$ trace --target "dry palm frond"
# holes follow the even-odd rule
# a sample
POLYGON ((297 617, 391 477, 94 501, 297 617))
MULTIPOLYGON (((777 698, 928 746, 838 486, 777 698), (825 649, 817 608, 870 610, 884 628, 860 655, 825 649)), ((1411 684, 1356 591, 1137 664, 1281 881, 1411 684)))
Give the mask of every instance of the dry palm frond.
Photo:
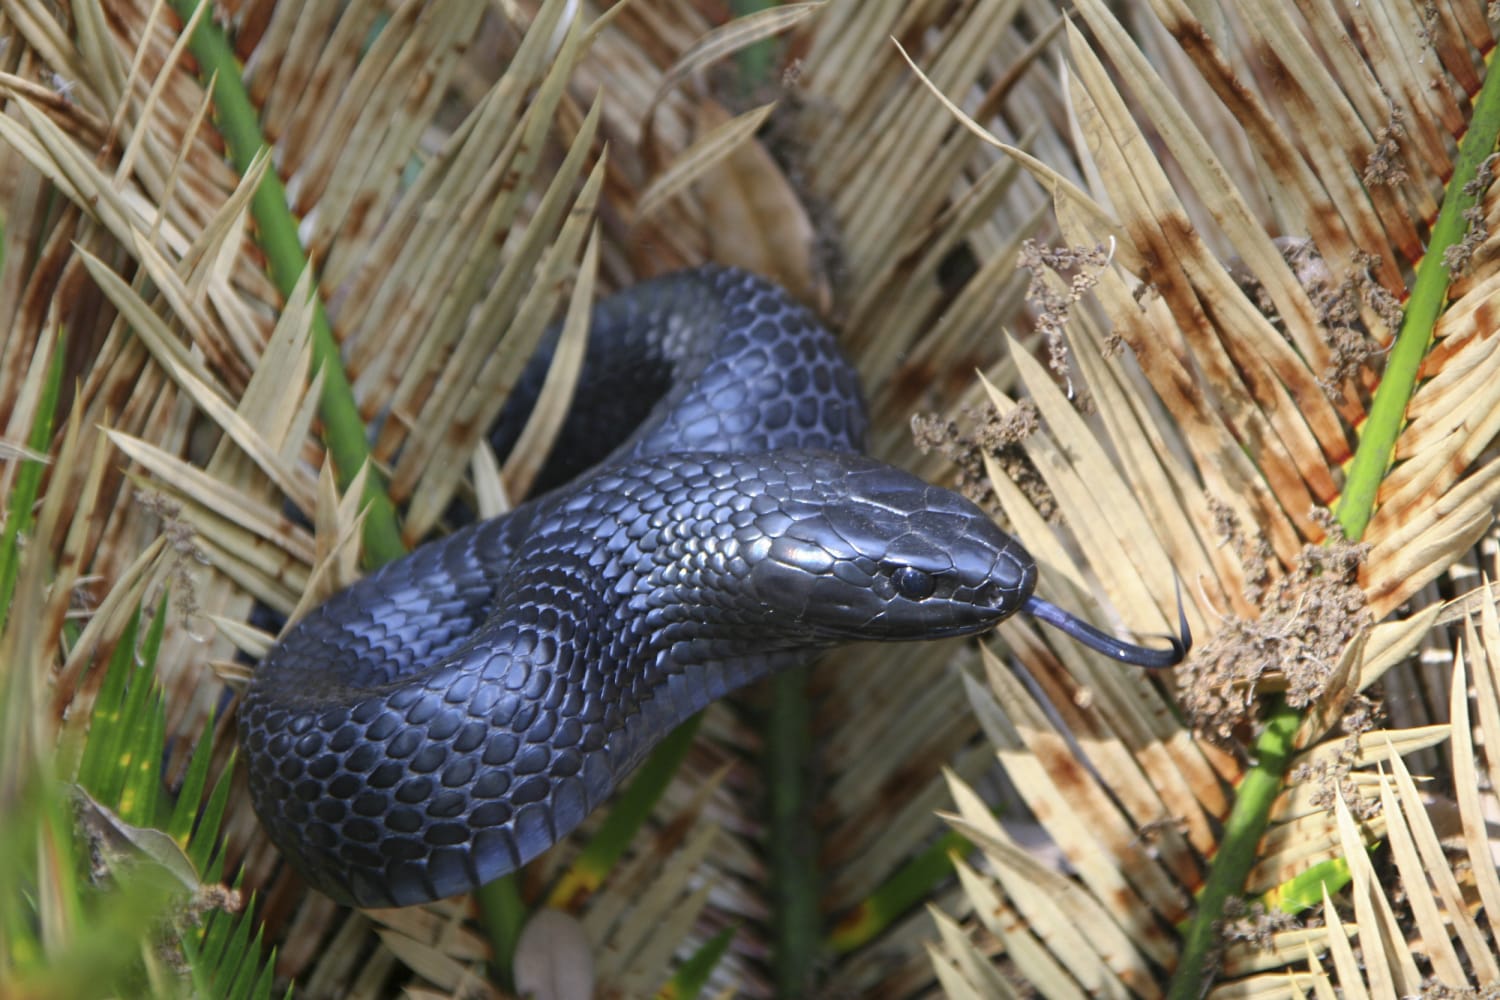
MULTIPOLYGON (((1325 989, 1328 981, 1279 971, 1358 937, 1374 996, 1416 991, 1427 974, 1452 987, 1492 984, 1491 959, 1469 957, 1495 945, 1470 919, 1444 843, 1431 831, 1460 770, 1421 797, 1402 760, 1449 740, 1448 720, 1376 732, 1371 687, 1430 633, 1433 613, 1373 626, 1463 558, 1490 523, 1495 500, 1493 322, 1484 317, 1492 274, 1481 210, 1468 216, 1470 256, 1448 262, 1460 275, 1396 442, 1389 476, 1377 451, 1378 505, 1366 531, 1340 481, 1373 387, 1396 376, 1410 337, 1384 361, 1402 318, 1396 306, 1423 251, 1413 220, 1432 220, 1438 183, 1454 171, 1452 150, 1491 35, 1472 4, 1419 11, 1403 3, 1268 9, 1251 21, 1225 10, 1200 23, 1181 5, 1164 0, 1126 29, 1102 4, 1087 0, 1068 34, 1065 80, 1087 184, 1076 188, 1033 160, 1027 165, 1051 184, 1059 227, 1072 248, 1108 245, 1109 262, 1090 276, 1104 322, 1083 310, 1067 322, 1068 372, 1050 372, 1019 352, 1017 393, 1038 410, 1045 429, 1022 442, 1071 545, 1033 511, 1034 495, 994 483, 1019 535, 1043 561, 1043 591, 1100 595, 1135 630, 1169 625, 1171 566, 1194 595, 1199 652, 1178 673, 1183 719, 1157 685, 1061 647, 1054 652, 1021 624, 1001 630, 1029 681, 1022 684, 993 658, 970 696, 1034 820, 1058 846, 1071 879, 1026 861, 965 783, 955 782, 959 827, 976 840, 994 872, 965 881, 975 914, 1014 906, 1025 928, 984 920, 1022 976, 1052 995, 1101 990, 1157 995, 1175 968, 1174 996, 1197 995, 1209 982, 1197 942, 1223 945, 1251 927, 1190 929, 1187 948, 1163 930, 1192 914, 1192 896, 1230 852, 1255 860, 1245 890, 1273 905, 1305 906, 1318 887, 1350 884, 1355 923, 1281 930, 1271 917, 1223 955, 1217 996, 1325 989), (1412 902, 1396 907, 1364 850, 1387 841, 1412 902), (1243 809, 1229 813, 1222 782, 1237 783, 1238 804, 1265 802, 1271 826, 1247 839, 1243 809), (1344 527, 1363 532, 1364 552, 1326 539, 1335 501, 1344 527), (1273 803, 1275 750, 1294 782, 1273 803), (1055 380, 1088 397, 1095 416, 1082 418, 1055 380), (1407 56, 1416 23, 1426 58, 1407 56), (1182 87, 1218 100, 1177 101, 1182 87), (1267 732, 1254 729, 1262 709, 1271 706, 1267 732)), ((962 974, 964 950, 948 945, 937 953, 948 977, 962 974)), ((1489 186, 1484 172, 1462 196, 1455 181, 1447 200, 1473 199, 1489 186)), ((1019 405, 998 388, 992 394, 999 420, 1019 405)), ((1411 301, 1404 328, 1443 294, 1411 301)), ((1338 962, 1338 984, 1354 990, 1353 963, 1338 962)))
MULTIPOLYGON (((1367 533, 1366 558, 1316 554, 1368 401, 1483 66, 1492 35, 1477 3, 1302 4, 1251 18, 1233 8, 1159 0, 1123 26, 1096 0, 1078 3, 1076 25, 1045 0, 846 0, 794 5, 720 28, 694 1, 355 4, 250 0, 197 8, 230 30, 271 155, 233 149, 244 174, 229 169, 181 26, 167 4, 0 0, 0 129, 6 254, 0 280, 0 441, 22 443, 57 331, 64 328, 77 453, 111 458, 53 466, 47 494, 81 498, 32 534, 35 549, 58 554, 54 612, 77 578, 98 609, 71 647, 40 644, 30 662, 56 671, 51 728, 88 704, 87 663, 118 639, 140 581, 170 577, 178 607, 159 659, 173 732, 195 732, 215 705, 237 650, 262 651, 270 637, 243 624, 255 601, 294 614, 354 573, 365 492, 388 482, 408 544, 428 533, 461 491, 488 513, 525 488, 536 458, 530 445, 500 467, 481 439, 547 323, 566 308, 574 345, 596 271, 601 289, 709 257, 772 274, 843 323, 875 411, 874 451, 934 477, 951 474, 1004 514, 1041 563, 1048 598, 1146 634, 1172 627, 1173 572, 1183 579, 1201 649, 1182 695, 1011 621, 1001 636, 1029 677, 1014 676, 996 648, 864 649, 815 673, 821 887, 813 908, 840 920, 821 984, 830 992, 912 994, 940 981, 954 996, 1159 990, 1247 765, 1243 752, 1263 693, 1284 690, 1309 706, 1287 731, 1309 776, 1279 798, 1249 891, 1311 894, 1297 879, 1341 866, 1352 875, 1353 919, 1275 931, 1225 952, 1223 993, 1329 989, 1322 972, 1287 972, 1325 951, 1348 989, 1353 951, 1394 956, 1393 985, 1410 978, 1398 945, 1453 929, 1429 967, 1480 972, 1489 925, 1455 920, 1453 892, 1493 905, 1500 890, 1478 862, 1490 792, 1455 799, 1474 873, 1405 918, 1351 845, 1388 837, 1408 889, 1454 844, 1437 788, 1402 776, 1444 767, 1432 748, 1495 744, 1417 713, 1345 746, 1338 730, 1431 634, 1432 613, 1372 626, 1437 581, 1485 530, 1497 488, 1490 294, 1500 257, 1477 228, 1367 533), (880 917, 888 892, 951 845, 933 814, 958 800, 957 824, 979 850, 928 917, 909 892, 880 917), (379 429, 330 461, 314 430, 340 388, 332 368, 310 377, 308 358, 330 354, 324 309, 348 374, 348 414, 379 429), (737 91, 724 62, 782 31, 782 77, 737 91), (279 176, 297 221, 290 271, 256 202, 279 176), (996 796, 1029 808, 1056 861, 1027 848, 989 812, 996 796), (955 121, 912 70, 904 54, 1004 148, 955 121), (923 456, 908 429, 912 412, 938 411, 922 425, 923 456), (313 531, 286 515, 285 500, 312 515, 313 531), (995 788, 996 750, 1011 787, 995 788)), ((755 997, 774 989, 761 960, 777 927, 756 834, 761 778, 734 763, 765 739, 733 711, 714 709, 631 859, 599 890, 568 896, 601 990, 643 994, 735 933, 713 981, 755 997)), ((487 945, 467 901, 366 916, 308 894, 265 843, 242 796, 226 819, 232 859, 265 895, 261 911, 285 974, 311 995, 482 990, 487 945)), ((1497 736, 1493 672, 1481 677, 1469 639, 1476 733, 1497 736)), ((561 366, 526 440, 542 442, 569 400, 561 366)), ((533 871, 527 893, 572 859, 563 849, 533 871)))

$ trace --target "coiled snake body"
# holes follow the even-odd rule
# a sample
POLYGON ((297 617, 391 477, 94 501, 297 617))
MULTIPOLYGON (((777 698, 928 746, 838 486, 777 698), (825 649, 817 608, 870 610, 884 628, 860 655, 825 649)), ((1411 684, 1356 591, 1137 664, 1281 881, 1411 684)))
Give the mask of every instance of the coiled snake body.
MULTIPOLYGON (((1120 659, 1156 667, 1180 661, 1188 636, 1159 651, 1120 643, 1031 596, 1037 574, 1031 557, 969 501, 860 454, 867 419, 855 375, 827 330, 777 287, 743 272, 706 267, 639 285, 596 306, 579 398, 597 395, 613 412, 574 407, 546 476, 560 482, 587 464, 594 469, 498 518, 470 525, 372 573, 296 622, 262 661, 239 711, 254 807, 275 843, 313 885, 340 902, 369 906, 409 905, 471 890, 526 863, 572 831, 674 726, 727 692, 847 641, 924 639, 983 631, 1023 607, 1120 659), (637 419, 641 425, 620 445, 616 427, 637 419)), ((547 362, 544 351, 529 367, 494 434, 510 440, 536 393, 547 362)))

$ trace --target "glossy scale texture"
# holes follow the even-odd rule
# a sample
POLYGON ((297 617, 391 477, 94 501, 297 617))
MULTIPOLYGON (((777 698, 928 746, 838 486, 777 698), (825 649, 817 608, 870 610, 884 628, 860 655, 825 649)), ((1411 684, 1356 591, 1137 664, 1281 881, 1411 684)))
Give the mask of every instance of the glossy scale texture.
MULTIPOLYGON (((294 624, 262 661, 240 709, 240 728, 255 809, 276 844, 314 886, 341 902, 367 906, 409 905, 470 890, 531 860, 573 830, 673 727, 729 691, 847 641, 921 639, 983 631, 1024 606, 1036 582, 1031 557, 966 499, 859 454, 867 419, 854 372, 825 328, 777 287, 740 271, 706 267, 639 285, 598 305, 576 405, 547 476, 561 483, 586 463, 594 468, 500 518, 473 524, 371 574, 294 624), (603 418, 589 407, 590 396, 607 399, 603 418)), ((546 370, 546 350, 529 368, 493 434, 502 450, 513 439, 546 370)))

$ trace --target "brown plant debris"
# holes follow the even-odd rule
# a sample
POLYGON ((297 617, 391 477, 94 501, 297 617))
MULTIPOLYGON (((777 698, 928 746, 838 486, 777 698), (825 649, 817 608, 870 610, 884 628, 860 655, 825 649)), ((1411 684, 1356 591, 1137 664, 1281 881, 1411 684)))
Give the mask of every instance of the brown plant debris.
MULTIPOLYGON (((171 554, 167 576, 172 585, 172 600, 175 611, 185 623, 197 619, 200 611, 196 588, 190 569, 191 565, 210 565, 209 557, 198 543, 196 528, 184 515, 182 504, 166 496, 143 489, 136 489, 133 499, 143 510, 155 516, 161 521, 171 554)), ((148 615, 156 604, 154 597, 144 603, 148 615)))
POLYGON ((1277 933, 1303 926, 1305 922, 1300 916, 1267 908, 1263 902, 1246 900, 1239 897, 1233 897, 1225 903, 1224 916, 1219 925, 1222 943, 1250 942, 1260 951, 1270 951, 1273 947, 1273 936, 1277 933))
POLYGON ((244 897, 240 891, 221 884, 205 884, 200 886, 180 904, 180 910, 172 917, 179 930, 178 934, 156 933, 155 954, 179 976, 191 975, 192 967, 182 947, 183 936, 188 927, 202 927, 207 917, 216 910, 236 915, 244 911, 244 897))
POLYGON ((1032 275, 1025 298, 1035 312, 1036 327, 1043 334, 1049 347, 1049 369, 1066 384, 1069 399, 1075 398, 1064 332, 1072 309, 1098 283, 1100 272, 1108 265, 1111 254, 1104 245, 1049 247, 1027 239, 1021 246, 1018 264, 1032 275), (1049 271, 1062 281, 1063 288, 1048 278, 1049 271))
POLYGON ((1040 419, 1035 404, 1022 400, 1011 413, 1002 416, 989 407, 967 407, 959 414, 962 422, 936 414, 914 414, 911 421, 914 442, 924 454, 936 452, 954 464, 958 470, 954 487, 973 502, 992 513, 1000 510, 984 465, 984 455, 990 456, 1010 480, 1016 484, 1042 517, 1051 523, 1059 523, 1060 515, 1054 496, 1022 447, 1022 442, 1040 428, 1040 419))
MULTIPOLYGON (((1251 714, 1262 677, 1273 672, 1284 681, 1286 702, 1295 709, 1308 706, 1322 695, 1348 642, 1371 623, 1365 595, 1358 585, 1357 573, 1369 547, 1335 539, 1326 545, 1305 545, 1295 567, 1269 588, 1258 619, 1228 619, 1214 637, 1193 656, 1183 676, 1182 701, 1196 727, 1211 737, 1226 741, 1251 714)), ((1368 705, 1351 708, 1355 715, 1368 715, 1368 705)))
POLYGON ((1359 762, 1359 734, 1373 729, 1379 720, 1379 707, 1373 700, 1361 693, 1351 699, 1340 723, 1345 736, 1332 757, 1297 766, 1288 773, 1288 785, 1313 784, 1317 787, 1308 800, 1317 808, 1332 809, 1337 798, 1342 798, 1352 815, 1359 820, 1367 819, 1381 812, 1381 800, 1364 792, 1349 776, 1359 762))
MULTIPOLYGON (((1403 311, 1400 302, 1373 277, 1381 262, 1377 256, 1359 251, 1355 256, 1358 268, 1336 279, 1313 242, 1304 238, 1281 237, 1275 242, 1317 311, 1331 355, 1328 367, 1318 377, 1318 384, 1330 398, 1337 398, 1343 385, 1382 350, 1364 320, 1361 309, 1367 309, 1392 331, 1400 327, 1403 311)), ((1234 280, 1278 330, 1286 330, 1274 303, 1257 278, 1238 260, 1227 265, 1234 280)))
POLYGON ((1457 277, 1468 269, 1474 253, 1489 237, 1482 197, 1493 181, 1495 165, 1500 154, 1492 154, 1482 162, 1473 179, 1463 186, 1463 194, 1478 199, 1475 204, 1461 214, 1467 224, 1463 238, 1445 250, 1443 259, 1451 277, 1457 277))
MULTIPOLYGON (((1345 275, 1336 285, 1332 283, 1325 263, 1319 255, 1306 274, 1300 267, 1297 274, 1308 289, 1326 332, 1325 341, 1333 353, 1328 368, 1318 376, 1318 384, 1330 398, 1337 396, 1341 387, 1382 350, 1372 337, 1360 313, 1361 304, 1370 309, 1391 330, 1399 328, 1403 313, 1401 303, 1372 277, 1381 262, 1375 256, 1361 252, 1355 255, 1360 268, 1345 275), (1325 278, 1321 281, 1312 276, 1312 269, 1320 269, 1325 278)), ((1306 252, 1317 254, 1308 243, 1306 252)))
POLYGON ((1432 49, 1437 43, 1438 30, 1441 15, 1435 0, 1424 0, 1418 6, 1420 21, 1416 34, 1421 43, 1423 48, 1432 49))
MULTIPOLYGON (((1428 983, 1424 985, 1422 996, 1427 1000, 1500 1000, 1500 987, 1493 986, 1481 987, 1456 987, 1435 983, 1428 983)), ((1492 20, 1498 15, 1492 14, 1492 20)))
POLYGON ((1376 146, 1369 156, 1363 174, 1364 183, 1368 186, 1382 185, 1397 186, 1408 180, 1409 175, 1400 159, 1400 143, 1406 136, 1404 111, 1393 103, 1390 107, 1390 117, 1385 125, 1381 126, 1376 133, 1376 146))
POLYGON ((1275 557, 1274 550, 1264 535, 1257 532, 1253 538, 1246 535, 1238 517, 1230 506, 1218 498, 1210 496, 1207 502, 1217 535, 1233 549, 1245 573, 1244 597, 1255 606, 1261 603, 1271 582, 1271 566, 1275 557))

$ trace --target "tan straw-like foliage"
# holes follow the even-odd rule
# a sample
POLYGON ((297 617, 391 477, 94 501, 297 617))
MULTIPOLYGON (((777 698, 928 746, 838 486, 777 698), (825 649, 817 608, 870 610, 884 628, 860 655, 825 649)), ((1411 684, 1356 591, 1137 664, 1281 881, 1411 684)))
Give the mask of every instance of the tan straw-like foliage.
POLYGON ((1469 722, 1465 674, 1434 648, 1436 671, 1387 673, 1425 644, 1444 644, 1433 628, 1440 582, 1473 574, 1472 546, 1488 532, 1496 498, 1494 328, 1488 304, 1496 274, 1483 210, 1472 220, 1450 307, 1441 320, 1361 554, 1327 538, 1332 506, 1423 246, 1492 38, 1480 4, 1193 5, 1161 0, 1123 24, 1102 2, 1081 0, 1061 71, 1082 182, 1061 161, 1023 162, 1052 189, 1056 220, 1067 245, 1107 247, 1108 263, 1082 262, 1098 311, 1080 309, 1066 322, 1070 383, 1017 351, 1018 384, 990 390, 1000 416, 1034 405, 1046 430, 1022 442, 1060 514, 1045 521, 992 463, 993 484, 1019 535, 1043 561, 1043 592, 1102 595, 1130 626, 1169 627, 1171 568, 1184 579, 1199 650, 1177 674, 1177 708, 1158 686, 1009 623, 1001 632, 1026 681, 992 655, 969 695, 1032 819, 1061 855, 1051 867, 1017 848, 1030 823, 997 823, 967 782, 954 775, 955 826, 975 839, 989 868, 960 871, 979 932, 965 939, 946 932, 935 956, 951 995, 986 995, 989 986, 971 973, 981 948, 1004 950, 1010 974, 1053 997, 1088 993, 1161 995, 1183 952, 1172 927, 1187 919, 1215 854, 1260 706, 1276 691, 1303 709, 1288 786, 1275 803, 1245 890, 1260 906, 1217 932, 1222 954, 1186 996, 1214 980, 1213 997, 1355 994, 1410 995, 1426 985, 1495 988, 1494 936, 1472 913, 1494 879, 1493 840, 1477 818, 1497 808, 1493 790, 1475 781, 1474 746, 1491 744, 1469 722), (1318 872, 1333 880, 1310 919, 1275 913, 1292 898, 1318 890, 1318 872), (1369 845, 1388 847, 1394 870, 1371 865, 1369 845), (1087 417, 1065 389, 1093 397, 1087 417), (1423 784, 1411 779, 1412 760, 1434 774, 1423 784))
MULTIPOLYGON (((864 376, 879 457, 963 488, 1003 518, 1041 564, 1041 594, 1106 629, 1148 636, 1173 630, 1178 579, 1198 651, 1168 678, 1118 666, 1018 617, 983 642, 864 648, 831 658, 813 674, 819 912, 840 930, 940 836, 956 829, 975 850, 866 937, 831 936, 817 984, 829 996, 1162 996, 1270 697, 1304 706, 1291 780, 1276 801, 1245 892, 1270 907, 1299 892, 1313 908, 1297 916, 1244 915, 1221 932, 1214 997, 1407 995, 1429 983, 1495 989, 1500 718, 1500 625, 1478 561, 1500 490, 1495 199, 1484 198, 1361 552, 1328 537, 1334 505, 1495 41, 1478 0, 1308 0, 1294 4, 1016 0, 839 0, 790 4, 729 24, 713 0, 220 1, 203 12, 229 31, 271 149, 242 177, 231 168, 180 20, 163 0, 0 0, 0 423, 0 486, 8 495, 54 350, 68 373, 35 548, 52 554, 50 583, 27 566, 24 642, 48 711, 3 739, 43 743, 77 727, 98 686, 90 663, 117 642, 135 602, 169 588, 174 605, 159 663, 172 735, 196 733, 274 637, 250 623, 255 604, 295 615, 359 573, 361 486, 339 489, 318 434, 321 382, 310 378, 315 295, 322 298, 409 545, 436 531, 455 496, 490 514, 524 493, 570 396, 590 299, 646 276, 709 259, 772 275, 829 317, 864 376), (317 277, 283 300, 256 241, 250 200, 268 171, 280 175, 317 277), (516 454, 501 463, 483 437, 548 323, 567 323, 555 374, 516 454), (749 86, 733 69, 742 49, 771 40, 772 69, 749 86)), ((521 942, 516 976, 604 996, 649 996, 720 930, 735 932, 708 989, 749 997, 773 995, 757 732, 740 711, 716 705, 651 822, 607 883, 521 942)), ((485 974, 491 939, 471 899, 397 911, 350 912, 307 890, 261 834, 241 786, 225 819, 229 853, 300 996, 498 996, 485 974)), ((521 880, 534 896, 576 853, 560 847, 521 880)))

